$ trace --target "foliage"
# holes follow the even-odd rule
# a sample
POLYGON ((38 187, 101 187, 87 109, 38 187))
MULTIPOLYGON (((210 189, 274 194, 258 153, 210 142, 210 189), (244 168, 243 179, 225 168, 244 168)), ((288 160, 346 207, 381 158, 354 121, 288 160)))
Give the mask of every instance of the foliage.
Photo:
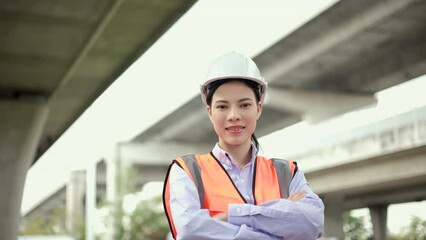
MULTIPOLYGON (((120 197, 116 200, 112 202, 105 200, 101 201, 97 207, 101 208, 105 207, 109 209, 109 215, 104 224, 107 226, 113 227, 112 228, 113 239, 125 239, 126 231, 124 227, 123 221, 125 218, 125 214, 123 208, 123 196, 136 191, 136 185, 137 173, 136 169, 130 166, 126 166, 120 175, 115 179, 116 185, 116 192, 120 197)), ((104 238, 105 234, 100 234, 95 237, 98 238, 104 238)))
POLYGON ((65 219, 65 206, 57 207, 47 216, 38 216, 32 217, 25 219, 21 228, 20 235, 49 235, 62 234, 66 234, 65 219))
POLYGON ((126 194, 133 193, 137 191, 137 186, 138 172, 136 168, 132 166, 128 166, 126 167, 125 167, 122 173, 122 177, 118 176, 116 180, 117 182, 116 189, 117 193, 123 196, 126 194))
MULTIPOLYGON (((114 234, 113 238, 116 239, 124 239, 123 237, 125 234, 125 230, 123 224, 124 212, 122 208, 120 207, 116 207, 113 212, 112 214, 113 222, 114 234)), ((122 203, 122 201, 119 202, 122 203)))
POLYGON ((412 216, 412 217, 411 221, 409 225, 403 228, 401 233, 397 235, 392 235, 388 238, 391 240, 426 240, 426 220, 422 220, 420 217, 416 216, 412 216))
MULTIPOLYGON (((114 225, 114 239, 129 240, 161 240, 165 239, 169 231, 168 222, 163 210, 162 199, 162 195, 143 200, 137 203, 135 210, 130 213, 126 213, 123 209, 123 198, 110 206, 113 206, 113 212, 112 216, 114 225)), ((136 180, 138 179, 137 172, 134 168, 130 167, 125 170, 122 178, 118 179, 117 190, 120 194, 122 196, 133 193, 137 194, 135 190, 137 185, 136 180)))
MULTIPOLYGON (((113 223, 114 234, 113 239, 128 240, 142 240, 146 239, 153 240, 164 240, 169 231, 168 222, 163 210, 162 199, 162 195, 140 201, 136 206, 134 211, 130 213, 126 213, 123 209, 123 199, 121 198, 114 203, 105 201, 101 202, 98 207, 108 207, 110 211, 109 219, 114 219, 109 223, 113 223)), ((55 208, 49 216, 41 217, 35 217, 26 219, 21 229, 20 235, 67 235, 66 226, 66 215, 65 206, 55 208)), ((129 168, 124 171, 122 178, 118 180, 117 191, 121 196, 136 192, 137 171, 133 168, 129 168)), ((84 221, 74 226, 78 226, 78 236, 72 236, 78 239, 84 239, 85 233, 84 221)), ((102 239, 103 235, 98 235, 95 239, 102 239)))
POLYGON ((366 240, 371 238, 371 230, 366 228, 364 224, 364 217, 356 217, 351 215, 350 212, 345 212, 344 215, 344 226, 345 240, 366 240))
POLYGON ((129 226, 128 230, 129 238, 127 239, 134 240, 138 239, 142 240, 146 239, 153 240, 164 240, 169 230, 167 219, 165 217, 162 204, 162 200, 161 196, 157 196, 157 197, 150 199, 145 200, 140 202, 137 206, 134 212, 130 214, 129 219, 129 226))
MULTIPOLYGON (((58 206, 51 211, 51 213, 46 216, 40 216, 30 217, 24 220, 21 228, 20 235, 72 235, 66 228, 66 215, 65 206, 58 206)), ((84 222, 79 221, 77 225, 78 230, 77 235, 72 237, 78 240, 85 238, 85 227, 84 222)))

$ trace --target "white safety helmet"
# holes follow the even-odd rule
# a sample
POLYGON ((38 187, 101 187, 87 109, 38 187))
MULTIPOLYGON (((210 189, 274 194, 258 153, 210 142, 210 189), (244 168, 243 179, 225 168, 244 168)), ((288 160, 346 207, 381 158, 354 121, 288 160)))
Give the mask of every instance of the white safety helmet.
POLYGON ((260 102, 263 103, 267 87, 267 83, 261 75, 259 70, 257 66, 254 61, 250 58, 246 56, 236 52, 231 52, 224 55, 215 60, 210 66, 208 72, 206 81, 200 86, 201 96, 203 101, 207 106, 208 85, 213 82, 220 80, 227 79, 239 79, 252 81, 259 84, 260 88, 260 102))

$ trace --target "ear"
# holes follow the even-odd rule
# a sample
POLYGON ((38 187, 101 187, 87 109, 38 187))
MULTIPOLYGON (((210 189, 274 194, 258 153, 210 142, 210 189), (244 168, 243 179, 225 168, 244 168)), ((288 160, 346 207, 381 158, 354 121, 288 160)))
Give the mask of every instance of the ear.
POLYGON ((206 110, 208 114, 210 121, 212 121, 212 115, 211 108, 208 104, 206 107, 206 110))
POLYGON ((263 109, 263 105, 262 102, 259 102, 257 105, 257 121, 260 117, 263 109))

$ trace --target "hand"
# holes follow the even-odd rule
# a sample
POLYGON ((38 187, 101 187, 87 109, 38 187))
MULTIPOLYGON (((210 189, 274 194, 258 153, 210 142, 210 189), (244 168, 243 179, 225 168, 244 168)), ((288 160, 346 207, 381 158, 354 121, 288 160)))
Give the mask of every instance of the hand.
POLYGON ((215 218, 216 218, 223 221, 227 222, 228 218, 228 212, 222 212, 224 213, 220 213, 212 217, 215 218))
POLYGON ((288 198, 288 200, 295 202, 296 202, 303 198, 306 194, 306 192, 300 191, 302 192, 298 192, 291 194, 288 198))

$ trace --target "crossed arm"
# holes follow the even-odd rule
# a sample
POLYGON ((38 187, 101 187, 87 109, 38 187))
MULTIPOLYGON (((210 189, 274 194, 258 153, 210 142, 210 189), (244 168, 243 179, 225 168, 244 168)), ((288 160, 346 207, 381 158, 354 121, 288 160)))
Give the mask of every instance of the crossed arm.
POLYGON ((212 218, 207 210, 200 209, 200 205, 197 191, 194 184, 187 174, 179 167, 173 166, 170 173, 170 202, 172 214, 178 234, 178 239, 284 239, 296 239, 300 240, 307 239, 311 240, 321 236, 323 228, 324 216, 323 217, 324 207, 322 201, 310 188, 302 172, 299 170, 296 174, 290 186, 290 197, 287 199, 279 199, 256 206, 251 204, 230 204, 227 212, 212 218))
MULTIPOLYGON (((302 191, 298 192, 296 192, 290 195, 288 199, 290 201, 296 202, 303 198, 306 194, 306 192, 302 191)), ((228 212, 223 212, 225 213, 217 214, 217 215, 213 217, 226 222, 228 221, 228 212)))

